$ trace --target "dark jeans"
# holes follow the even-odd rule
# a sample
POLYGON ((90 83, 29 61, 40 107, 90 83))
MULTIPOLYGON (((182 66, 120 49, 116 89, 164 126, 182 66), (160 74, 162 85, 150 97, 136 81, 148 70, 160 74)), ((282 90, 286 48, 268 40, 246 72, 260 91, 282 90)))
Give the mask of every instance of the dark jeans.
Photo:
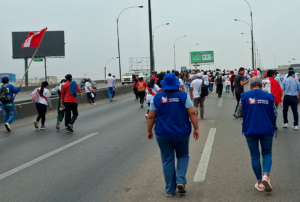
POLYGON ((92 97, 91 92, 89 92, 87 93, 89 101, 91 101, 91 103, 94 103, 94 98, 95 100, 96 94, 94 93, 93 92, 94 96, 95 97, 92 97))
POLYGON ((138 98, 137 89, 135 87, 134 89, 134 93, 136 97, 136 101, 138 98))
POLYGON ((64 118, 65 110, 59 110, 61 105, 61 99, 58 99, 58 107, 57 111, 58 113, 57 118, 57 122, 61 122, 60 123, 62 122, 64 118))
POLYGON ((294 126, 298 126, 298 101, 297 96, 293 96, 285 95, 283 101, 283 115, 284 123, 288 123, 288 110, 289 106, 291 106, 293 114, 294 120, 294 126))
POLYGON ((251 156, 252 167, 258 181, 262 179, 262 174, 267 173, 270 175, 271 168, 272 164, 272 150, 273 136, 263 135, 249 135, 245 137, 247 138, 246 139, 251 156), (262 163, 263 165, 261 168, 259 142, 261 146, 261 152, 263 159, 262 163))
POLYGON ((38 112, 38 117, 37 115, 36 121, 39 122, 41 118, 41 122, 42 126, 44 126, 46 118, 47 107, 48 106, 40 103, 36 103, 36 108, 38 112))
POLYGON ((219 97, 221 97, 223 89, 223 84, 217 84, 217 92, 219 97))
POLYGON ((237 103, 234 113, 236 113, 241 97, 241 94, 237 94, 235 95, 236 97, 237 103))
POLYGON ((214 84, 212 83, 210 83, 209 86, 209 91, 212 92, 213 90, 213 88, 214 84))
POLYGON ((115 97, 115 92, 117 91, 113 91, 112 99, 113 98, 115 97))
POLYGON ((145 95, 145 91, 141 91, 141 92, 138 91, 137 93, 140 99, 140 104, 143 104, 144 102, 145 95))
POLYGON ((68 124, 73 125, 75 122, 79 114, 78 113, 78 104, 76 103, 71 103, 66 102, 65 104, 64 102, 65 110, 65 125, 67 126, 68 124), (71 111, 73 115, 71 119, 71 111))

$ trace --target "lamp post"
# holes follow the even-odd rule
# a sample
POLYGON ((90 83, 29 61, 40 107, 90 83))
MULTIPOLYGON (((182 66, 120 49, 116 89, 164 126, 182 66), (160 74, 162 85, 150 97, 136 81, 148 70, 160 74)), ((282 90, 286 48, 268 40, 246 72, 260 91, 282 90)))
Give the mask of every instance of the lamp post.
MULTIPOLYGON (((253 34, 253 30, 251 25, 247 22, 242 20, 234 19, 236 21, 240 21, 248 24, 250 29, 251 35, 252 50, 252 69, 254 70, 255 69, 254 54, 254 45, 253 34)), ((252 10, 251 12, 251 19, 252 17, 252 10)))
POLYGON ((162 26, 169 25, 169 23, 164 23, 166 24, 162 24, 156 27, 153 32, 152 36, 153 48, 153 71, 152 69, 150 73, 155 70, 155 61, 154 46, 154 41, 155 33, 156 29, 162 26))
POLYGON ((190 56, 191 50, 192 48, 199 45, 198 42, 197 44, 192 46, 189 50, 189 55, 190 67, 190 71, 191 69, 191 54, 190 56))
POLYGON ((175 51, 176 47, 176 43, 178 39, 186 37, 186 35, 185 35, 183 36, 182 36, 176 39, 174 43, 174 70, 176 70, 176 52, 175 51))
POLYGON ((120 16, 125 10, 133 8, 143 8, 143 6, 135 6, 126 8, 124 10, 123 9, 117 18, 117 32, 118 46, 118 50, 119 66, 119 74, 121 80, 121 62, 120 49, 119 34, 119 20, 120 16))
MULTIPOLYGON (((114 57, 108 60, 107 61, 104 68, 104 79, 106 79, 106 71, 107 63, 111 60, 119 58, 120 57, 114 57)), ((121 79, 121 78, 120 77, 120 79, 121 79)))

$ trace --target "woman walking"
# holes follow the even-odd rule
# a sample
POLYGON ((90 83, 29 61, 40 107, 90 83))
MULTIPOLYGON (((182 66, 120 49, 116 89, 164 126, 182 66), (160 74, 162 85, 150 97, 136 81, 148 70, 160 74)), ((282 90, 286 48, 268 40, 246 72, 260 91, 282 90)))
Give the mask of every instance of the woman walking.
MULTIPOLYGON (((158 78, 157 78, 153 76, 152 78, 151 76, 150 82, 149 82, 145 92, 146 92, 145 98, 146 96, 146 102, 148 105, 149 108, 150 106, 150 102, 153 98, 160 90, 159 85, 158 87, 157 82, 158 78)), ((148 120, 149 109, 148 108, 147 113, 145 116, 146 120, 148 120)))
POLYGON ((91 80, 92 79, 88 78, 86 80, 85 86, 85 90, 87 94, 88 98, 88 100, 92 105, 96 105, 95 101, 94 100, 96 96, 95 91, 92 86, 91 84, 91 80))
POLYGON ((50 94, 48 89, 48 83, 49 82, 46 81, 42 82, 41 87, 37 89, 36 90, 39 96, 38 102, 36 104, 36 108, 38 112, 38 115, 35 122, 34 121, 34 126, 37 130, 39 127, 38 125, 40 120, 41 120, 41 128, 39 129, 43 130, 46 129, 45 125, 47 108, 49 105, 49 110, 53 109, 52 108, 51 102, 50 99, 50 94))
POLYGON ((188 94, 190 90, 190 83, 191 85, 190 79, 188 74, 186 73, 184 77, 185 89, 188 94))
POLYGON ((135 100, 138 100, 138 96, 137 92, 136 85, 138 82, 138 80, 134 74, 132 76, 133 87, 132 88, 136 98, 135 100))
POLYGON ((141 78, 140 76, 139 81, 138 83, 137 83, 135 88, 137 89, 137 93, 140 99, 140 107, 143 108, 144 104, 145 96, 145 92, 147 85, 144 81, 142 76, 141 78))

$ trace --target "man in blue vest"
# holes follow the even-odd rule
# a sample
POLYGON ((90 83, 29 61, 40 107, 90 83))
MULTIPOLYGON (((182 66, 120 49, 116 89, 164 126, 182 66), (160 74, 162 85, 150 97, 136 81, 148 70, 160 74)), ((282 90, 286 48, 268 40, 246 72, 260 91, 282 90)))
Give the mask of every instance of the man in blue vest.
POLYGON ((164 80, 161 82, 163 91, 155 95, 150 104, 150 112, 148 118, 148 131, 147 136, 149 140, 154 138, 152 130, 155 121, 155 129, 156 139, 160 149, 166 186, 165 191, 167 197, 172 196, 176 193, 176 186, 179 193, 186 193, 185 186, 187 182, 186 175, 189 159, 189 139, 191 132, 191 120, 194 127, 194 137, 196 141, 199 137, 199 133, 197 115, 192 102, 188 94, 185 92, 178 90, 180 86, 179 78, 178 80, 173 73, 169 74, 166 74, 164 80), (175 154, 176 152, 177 164, 177 169, 175 169, 175 154))
POLYGON ((253 77, 250 81, 250 91, 241 94, 241 100, 243 111, 243 122, 242 131, 246 138, 247 143, 250 151, 252 163, 252 167, 257 179, 257 183, 255 184, 255 188, 259 191, 263 191, 272 192, 272 186, 269 177, 271 169, 272 163, 272 147, 274 131, 275 127, 274 122, 276 109, 274 105, 274 95, 263 91, 262 88, 262 80, 258 77, 253 77), (261 153, 263 158, 262 162, 263 166, 261 166, 260 159, 260 155, 259 142, 261 146, 261 153))

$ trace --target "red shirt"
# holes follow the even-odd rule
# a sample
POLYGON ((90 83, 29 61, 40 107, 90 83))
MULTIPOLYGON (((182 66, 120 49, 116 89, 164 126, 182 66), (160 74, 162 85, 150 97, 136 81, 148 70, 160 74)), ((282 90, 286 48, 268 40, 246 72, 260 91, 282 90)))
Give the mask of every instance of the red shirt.
POLYGON ((144 81, 140 81, 136 84, 135 88, 139 91, 139 90, 138 88, 140 84, 142 84, 144 88, 144 90, 143 90, 144 92, 147 86, 147 85, 144 81))
MULTIPOLYGON (((75 96, 71 94, 70 95, 70 91, 69 87, 70 83, 69 80, 66 84, 62 85, 61 94, 61 98, 64 102, 77 103, 77 100, 75 96)), ((78 93, 81 93, 81 90, 78 84, 76 82, 78 93)))

